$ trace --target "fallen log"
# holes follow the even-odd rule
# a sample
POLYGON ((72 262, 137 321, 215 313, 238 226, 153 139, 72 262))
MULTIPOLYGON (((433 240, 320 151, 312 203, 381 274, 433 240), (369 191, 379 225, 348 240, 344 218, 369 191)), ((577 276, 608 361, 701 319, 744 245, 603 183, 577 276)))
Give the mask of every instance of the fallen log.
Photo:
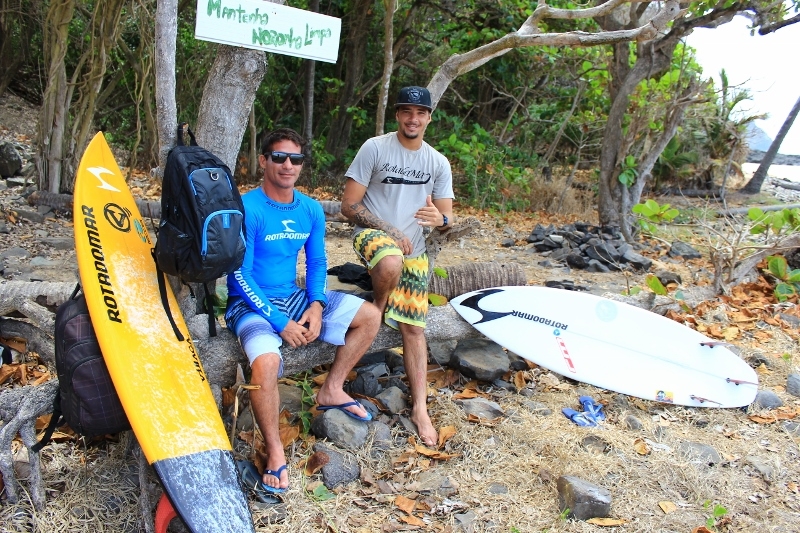
POLYGON ((787 180, 780 180, 774 179, 776 180, 772 180, 772 184, 786 189, 800 191, 800 183, 794 182, 787 180))
POLYGON ((717 215, 726 217, 740 215, 744 215, 748 213, 750 209, 757 208, 764 212, 780 211, 784 209, 793 209, 800 208, 800 204, 780 204, 782 205, 759 206, 755 206, 736 208, 732 208, 718 211, 717 215))

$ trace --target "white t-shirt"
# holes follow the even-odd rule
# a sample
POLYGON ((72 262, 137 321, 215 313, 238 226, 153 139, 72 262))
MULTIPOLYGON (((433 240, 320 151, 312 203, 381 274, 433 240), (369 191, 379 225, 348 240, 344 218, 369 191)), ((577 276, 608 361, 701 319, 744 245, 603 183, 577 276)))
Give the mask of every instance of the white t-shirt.
POLYGON ((345 175, 367 188, 364 198, 364 205, 372 213, 402 231, 413 243, 413 253, 408 257, 415 257, 425 252, 425 246, 422 228, 414 217, 418 209, 426 205, 426 197, 431 194, 433 199, 454 198, 449 160, 424 141, 417 151, 406 149, 397 138, 396 131, 367 140, 361 147, 345 175))

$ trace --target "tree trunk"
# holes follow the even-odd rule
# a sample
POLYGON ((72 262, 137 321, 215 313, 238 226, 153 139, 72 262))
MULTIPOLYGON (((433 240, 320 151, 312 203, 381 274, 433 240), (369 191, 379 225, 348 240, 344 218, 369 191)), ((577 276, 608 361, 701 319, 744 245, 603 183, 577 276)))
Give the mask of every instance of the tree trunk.
POLYGON ((756 171, 751 179, 741 191, 748 194, 755 194, 759 192, 767 175, 767 172, 773 161, 785 137, 789 131, 800 110, 800 97, 796 102, 783 123, 775 139, 774 139, 756 171))
POLYGON ((177 20, 178 0, 158 0, 157 5, 155 27, 155 88, 156 112, 158 135, 158 167, 151 172, 158 178, 162 178, 164 169, 169 151, 175 144, 177 133, 177 107, 175 91, 176 87, 175 66, 177 30, 177 20))
POLYGON ((345 69, 344 83, 339 96, 338 109, 331 123, 326 142, 326 151, 332 155, 337 163, 341 164, 344 153, 348 146, 353 121, 352 116, 347 110, 355 104, 357 94, 362 82, 363 73, 366 63, 366 56, 367 36, 373 16, 372 0, 356 0, 351 11, 347 16, 349 28, 345 41, 345 48, 343 58, 345 69))
POLYGON ((397 0, 383 0, 385 10, 384 31, 384 66, 378 99, 378 106, 376 114, 376 124, 375 135, 379 136, 384 134, 385 121, 391 77, 394 67, 394 52, 393 48, 394 44, 393 16, 397 6, 397 0))
POLYGON ((218 45, 218 51, 203 92, 196 130, 198 143, 216 155, 233 171, 236 167, 237 158, 248 121, 250 109, 255 99, 256 92, 266 72, 267 65, 266 54, 262 51, 224 45, 218 45), (231 102, 237 102, 232 107, 231 102))
MULTIPOLYGON (((305 114, 304 118, 303 135, 308 142, 308 153, 313 159, 313 148, 312 143, 313 139, 314 111, 314 96, 315 84, 316 62, 313 60, 305 60, 305 84, 304 107, 305 114)), ((319 0, 311 0, 309 3, 309 11, 314 12, 319 12, 319 0)))
POLYGON ((258 160, 259 151, 257 135, 257 131, 255 117, 255 107, 253 103, 250 108, 249 121, 249 130, 250 138, 248 164, 248 177, 252 179, 256 178, 259 167, 258 160))
MULTIPOLYGON (((626 220, 627 209, 631 199, 630 193, 618 179, 620 162, 628 154, 620 153, 623 142, 623 121, 628 108, 630 96, 642 80, 658 75, 669 68, 673 51, 679 42, 678 38, 668 36, 659 40, 639 45, 635 64, 617 85, 617 96, 613 101, 608 116, 601 146, 599 187, 598 194, 598 213, 601 226, 618 226, 624 233, 629 230, 626 220)), ((619 74, 610 67, 610 78, 618 78, 619 74)))
POLYGON ((68 89, 65 63, 68 41, 68 29, 74 14, 75 4, 74 0, 57 0, 50 3, 43 30, 45 63, 48 69, 48 73, 37 130, 37 146, 35 158, 39 180, 38 189, 56 193, 60 193, 64 135, 67 125, 68 89))

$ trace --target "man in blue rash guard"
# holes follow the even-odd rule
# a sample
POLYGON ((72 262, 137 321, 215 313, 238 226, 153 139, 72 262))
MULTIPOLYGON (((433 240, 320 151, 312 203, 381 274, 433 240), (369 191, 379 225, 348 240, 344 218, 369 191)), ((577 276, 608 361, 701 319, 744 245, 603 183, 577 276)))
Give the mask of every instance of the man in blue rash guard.
POLYGON ((374 305, 351 295, 326 290, 327 264, 324 245, 325 217, 320 204, 293 188, 302 169, 306 141, 292 129, 278 129, 269 134, 263 142, 259 163, 264 177, 260 187, 244 195, 247 248, 241 268, 227 277, 229 299, 225 317, 229 328, 236 334, 250 362, 252 372, 251 383, 261 387, 249 392, 256 420, 264 436, 268 452, 267 464, 262 477, 262 484, 269 492, 284 492, 288 486, 285 455, 279 434, 279 399, 276 381, 283 373, 283 360, 279 348, 283 342, 292 347, 304 346, 318 338, 338 346, 330 372, 316 399, 320 409, 339 409, 352 418, 367 421, 372 419, 367 411, 342 390, 347 375, 372 343, 380 325, 380 313, 374 305), (306 290, 295 285, 298 255, 302 247, 306 253, 306 290))

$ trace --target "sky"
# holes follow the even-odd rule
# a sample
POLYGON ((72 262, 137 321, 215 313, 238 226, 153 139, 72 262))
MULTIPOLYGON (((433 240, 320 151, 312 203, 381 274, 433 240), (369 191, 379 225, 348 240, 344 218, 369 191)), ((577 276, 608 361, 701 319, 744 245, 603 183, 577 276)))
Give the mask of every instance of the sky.
MULTIPOLYGON (((739 105, 750 114, 769 113, 769 118, 755 122, 773 140, 790 110, 800 96, 800 75, 797 71, 797 51, 800 46, 800 23, 783 28, 771 34, 750 36, 747 26, 749 21, 740 15, 730 22, 715 29, 697 29, 687 39, 689 45, 696 49, 698 61, 703 68, 705 76, 714 77, 719 87, 719 72, 724 67, 730 84, 741 84, 750 91, 753 100, 739 105)), ((800 117, 798 117, 782 144, 779 153, 800 155, 800 117)))

